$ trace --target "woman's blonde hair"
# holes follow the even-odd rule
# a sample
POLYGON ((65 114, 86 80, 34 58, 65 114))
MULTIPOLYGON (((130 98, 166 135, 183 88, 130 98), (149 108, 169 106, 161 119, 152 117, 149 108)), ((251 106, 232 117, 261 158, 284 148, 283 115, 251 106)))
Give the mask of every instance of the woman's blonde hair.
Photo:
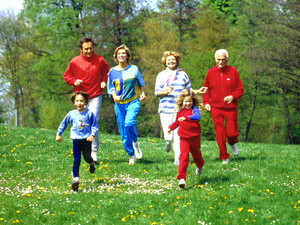
POLYGON ((199 111, 202 104, 202 102, 199 96, 195 94, 192 90, 187 89, 183 89, 180 93, 176 100, 175 109, 176 111, 180 111, 182 109, 183 105, 184 98, 188 96, 191 97, 192 101, 193 101, 193 105, 191 106, 199 108, 199 111))
POLYGON ((170 56, 174 56, 176 60, 177 66, 176 64, 177 68, 179 66, 180 54, 176 52, 166 51, 165 51, 161 60, 165 67, 166 65, 166 58, 170 56))
POLYGON ((122 44, 122 45, 116 48, 113 55, 114 61, 117 63, 119 63, 117 57, 118 51, 122 49, 124 49, 126 51, 127 55, 127 63, 129 63, 131 58, 131 54, 129 48, 124 44, 122 44))

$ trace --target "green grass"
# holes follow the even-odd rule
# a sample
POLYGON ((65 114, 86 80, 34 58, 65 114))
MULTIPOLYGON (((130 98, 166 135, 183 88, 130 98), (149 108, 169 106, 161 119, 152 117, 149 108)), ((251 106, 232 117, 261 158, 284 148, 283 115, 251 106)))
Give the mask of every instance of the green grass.
POLYGON ((195 166, 192 161, 188 169, 187 185, 185 189, 178 189, 177 172, 177 167, 173 165, 173 154, 164 152, 164 140, 153 138, 140 138, 139 142, 143 152, 143 159, 138 161, 135 165, 128 165, 128 156, 123 149, 119 136, 104 134, 100 134, 101 149, 98 154, 100 163, 97 167, 94 176, 89 173, 87 164, 82 160, 80 171, 80 188, 78 193, 71 192, 72 148, 72 143, 69 137, 69 132, 64 132, 62 144, 55 142, 55 131, 49 130, 0 126, 0 224, 96 224, 217 224, 257 224, 261 225, 270 224, 300 224, 299 210, 300 206, 299 185, 300 168, 299 146, 283 145, 251 144, 239 143, 240 155, 234 158, 226 165, 221 164, 218 159, 218 151, 215 142, 202 141, 202 151, 205 162, 201 178, 195 176, 195 166))

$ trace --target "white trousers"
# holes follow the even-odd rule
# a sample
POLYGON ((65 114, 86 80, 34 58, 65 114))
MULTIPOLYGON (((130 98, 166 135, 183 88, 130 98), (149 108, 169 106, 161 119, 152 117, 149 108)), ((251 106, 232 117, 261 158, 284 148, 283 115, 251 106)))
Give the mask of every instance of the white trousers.
MULTIPOLYGON (((100 115, 100 110, 102 102, 102 95, 99 95, 89 100, 87 107, 87 108, 93 112, 97 119, 98 122, 100 115)), ((94 139, 92 143, 92 151, 97 152, 99 147, 99 132, 97 132, 94 139)))
POLYGON ((176 113, 171 113, 173 114, 167 113, 160 113, 160 119, 164 134, 164 139, 168 142, 173 142, 174 158, 174 164, 178 164, 179 160, 180 150, 180 141, 179 137, 177 133, 178 128, 172 131, 171 134, 168 134, 168 126, 174 122, 176 118, 176 113))

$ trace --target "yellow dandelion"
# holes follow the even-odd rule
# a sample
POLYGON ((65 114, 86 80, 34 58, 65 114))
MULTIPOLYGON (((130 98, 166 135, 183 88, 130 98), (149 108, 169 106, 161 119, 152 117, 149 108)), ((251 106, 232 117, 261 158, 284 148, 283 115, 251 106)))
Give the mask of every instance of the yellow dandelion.
POLYGON ((210 207, 208 208, 212 210, 213 208, 214 207, 210 207))
POLYGON ((232 214, 233 212, 234 211, 229 211, 228 214, 232 214))
POLYGON ((152 222, 151 225, 157 225, 157 223, 156 222, 152 222))
POLYGON ((159 214, 162 216, 165 214, 163 213, 159 214))
POLYGON ((250 213, 254 213, 254 211, 255 210, 251 209, 246 210, 250 213))
POLYGON ((126 219, 126 217, 123 217, 122 219, 123 223, 126 219))
POLYGON ((180 199, 180 196, 177 196, 176 199, 180 199))
POLYGON ((149 205, 149 208, 153 208, 153 206, 151 205, 149 205))
POLYGON ((238 208, 238 210, 240 213, 243 209, 244 208, 238 208))

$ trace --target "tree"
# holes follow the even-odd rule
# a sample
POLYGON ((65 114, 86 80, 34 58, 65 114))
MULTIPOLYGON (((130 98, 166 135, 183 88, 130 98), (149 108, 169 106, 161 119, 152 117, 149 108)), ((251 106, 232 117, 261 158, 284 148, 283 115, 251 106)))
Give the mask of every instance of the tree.
POLYGON ((165 14, 164 17, 167 18, 169 17, 172 23, 176 25, 178 27, 179 37, 180 42, 183 44, 183 41, 188 38, 184 38, 189 36, 189 40, 193 36, 193 32, 195 28, 195 24, 191 22, 196 16, 199 11, 199 6, 202 2, 198 0, 161 0, 163 1, 159 1, 158 6, 160 9, 162 14, 165 14))
POLYGON ((149 19, 144 22, 143 28, 144 32, 143 39, 146 40, 143 46, 137 47, 135 49, 142 72, 145 83, 145 89, 147 97, 146 105, 142 106, 142 110, 139 111, 142 117, 144 113, 143 121, 140 121, 140 125, 145 129, 146 126, 142 125, 147 123, 148 131, 150 131, 153 135, 157 136, 161 134, 160 124, 159 117, 157 114, 159 99, 154 96, 155 84, 156 77, 159 72, 165 69, 161 61, 164 51, 179 51, 180 47, 180 43, 176 34, 176 27, 168 21, 164 21, 157 19, 149 19))
POLYGON ((272 66, 268 67, 270 76, 276 76, 276 85, 281 89, 280 93, 282 96, 282 102, 284 113, 283 113, 286 123, 286 134, 289 144, 300 143, 300 134, 299 130, 300 110, 299 103, 300 97, 300 91, 299 87, 300 83, 300 43, 300 20, 299 16, 300 6, 298 1, 294 0, 281 1, 279 0, 273 0, 272 2, 275 7, 275 16, 274 23, 266 27, 267 32, 265 34, 267 39, 271 40, 271 44, 272 48, 268 51, 268 60, 272 66))
POLYGON ((28 67, 28 62, 31 60, 32 54, 21 47, 22 45, 21 43, 27 42, 29 39, 30 30, 27 28, 25 23, 22 17, 15 16, 12 12, 0 12, 0 50, 1 54, 0 59, 0 63, 1 67, 0 72, 0 78, 2 86, 4 93, 10 95, 14 100, 14 108, 16 111, 16 125, 20 127, 20 115, 21 109, 25 110, 25 100, 27 100, 27 96, 24 90, 28 86, 27 83, 30 79, 24 74, 24 70, 28 67), (5 85, 7 83, 10 85, 5 85))

